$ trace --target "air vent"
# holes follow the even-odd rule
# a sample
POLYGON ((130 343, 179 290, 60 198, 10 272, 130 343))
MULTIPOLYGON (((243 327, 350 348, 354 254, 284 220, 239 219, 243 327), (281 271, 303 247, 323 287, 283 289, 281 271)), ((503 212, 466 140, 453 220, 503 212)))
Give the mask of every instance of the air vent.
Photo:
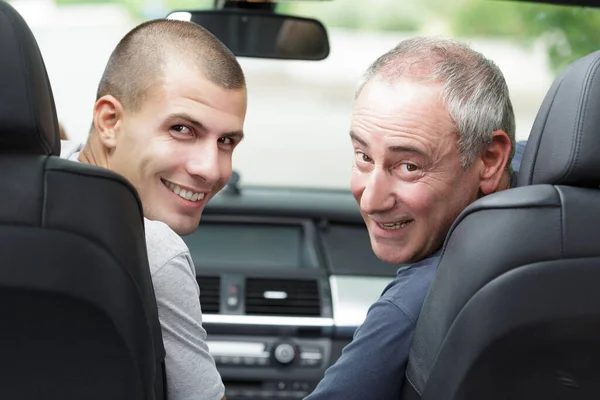
POLYGON ((220 307, 220 277, 216 276, 197 276, 197 280, 200 290, 200 301, 203 314, 215 314, 219 313, 220 307))
POLYGON ((276 279, 254 278, 248 278, 246 282, 246 314, 251 315, 303 316, 321 316, 321 307, 319 295, 318 282, 314 280, 276 279))

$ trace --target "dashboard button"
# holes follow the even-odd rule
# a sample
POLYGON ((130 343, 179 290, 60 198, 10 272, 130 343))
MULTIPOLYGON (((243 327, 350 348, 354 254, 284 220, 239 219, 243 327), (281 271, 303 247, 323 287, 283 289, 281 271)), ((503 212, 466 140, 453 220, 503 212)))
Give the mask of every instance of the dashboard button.
POLYGON ((235 357, 231 357, 231 364, 238 365, 240 365, 242 362, 242 358, 237 356, 233 356, 235 357))
POLYGON ((285 365, 292 363, 296 355, 296 351, 292 345, 285 343, 277 345, 274 351, 274 356, 277 361, 282 364, 285 365))
POLYGON ((226 304, 227 302, 227 307, 231 310, 237 309, 239 305, 240 301, 240 289, 239 285, 231 285, 228 290, 226 304))
POLYGON ((262 358, 258 358, 257 363, 259 365, 264 366, 268 365, 269 361, 267 358, 260 357, 262 358))

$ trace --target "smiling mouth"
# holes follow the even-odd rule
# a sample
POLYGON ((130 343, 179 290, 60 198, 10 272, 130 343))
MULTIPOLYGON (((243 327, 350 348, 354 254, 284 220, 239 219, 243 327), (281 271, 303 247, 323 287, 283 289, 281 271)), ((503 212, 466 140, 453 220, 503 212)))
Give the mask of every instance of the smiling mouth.
POLYGON ((175 194, 184 199, 193 202, 202 201, 206 193, 200 193, 194 192, 180 188, 179 186, 165 180, 161 178, 162 183, 171 191, 175 194))
POLYGON ((378 226, 385 230, 396 230, 401 229, 405 227, 410 224, 414 220, 405 220, 401 221, 392 223, 377 223, 378 226))

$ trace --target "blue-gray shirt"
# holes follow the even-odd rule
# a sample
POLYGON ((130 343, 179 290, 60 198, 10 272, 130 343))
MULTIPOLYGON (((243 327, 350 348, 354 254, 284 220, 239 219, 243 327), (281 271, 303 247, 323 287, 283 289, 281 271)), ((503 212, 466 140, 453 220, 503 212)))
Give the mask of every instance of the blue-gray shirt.
POLYGON ((327 370, 324 378, 313 392, 305 400, 328 399, 360 400, 371 399, 399 399, 403 383, 405 369, 416 323, 425 297, 434 275, 439 259, 439 251, 433 255, 408 267, 400 268, 396 277, 384 290, 382 295, 369 309, 365 321, 356 331, 352 342, 344 348, 341 356, 335 364, 327 370))
MULTIPOLYGON (((323 379, 312 394, 304 400, 318 400, 322 399, 333 400, 400 399, 410 347, 413 339, 416 323, 439 262, 441 249, 431 256, 417 263, 399 269, 396 277, 384 290, 381 296, 369 309, 365 321, 356 331, 352 342, 346 346, 337 362, 327 370, 323 379)), ((516 175, 519 169, 526 141, 517 143, 512 165, 514 173, 511 179, 511 188, 516 184, 516 175)))

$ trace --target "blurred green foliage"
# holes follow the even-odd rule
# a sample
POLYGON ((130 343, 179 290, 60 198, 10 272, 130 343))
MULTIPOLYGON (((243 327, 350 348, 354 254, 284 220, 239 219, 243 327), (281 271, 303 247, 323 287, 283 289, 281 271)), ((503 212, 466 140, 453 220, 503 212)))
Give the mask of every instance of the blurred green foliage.
POLYGON ((581 7, 529 3, 521 1, 498 1, 460 0, 457 8, 451 19, 451 31, 456 36, 485 36, 510 37, 526 45, 531 44, 535 39, 542 38, 547 44, 549 58, 551 66, 555 72, 559 71, 576 59, 600 49, 600 10, 581 7))
POLYGON ((328 27, 338 27, 359 30, 382 31, 417 31, 422 24, 423 10, 418 1, 412 0, 403 1, 393 0, 330 0, 328 1, 289 1, 278 4, 277 8, 278 12, 316 18, 320 20, 328 27))

